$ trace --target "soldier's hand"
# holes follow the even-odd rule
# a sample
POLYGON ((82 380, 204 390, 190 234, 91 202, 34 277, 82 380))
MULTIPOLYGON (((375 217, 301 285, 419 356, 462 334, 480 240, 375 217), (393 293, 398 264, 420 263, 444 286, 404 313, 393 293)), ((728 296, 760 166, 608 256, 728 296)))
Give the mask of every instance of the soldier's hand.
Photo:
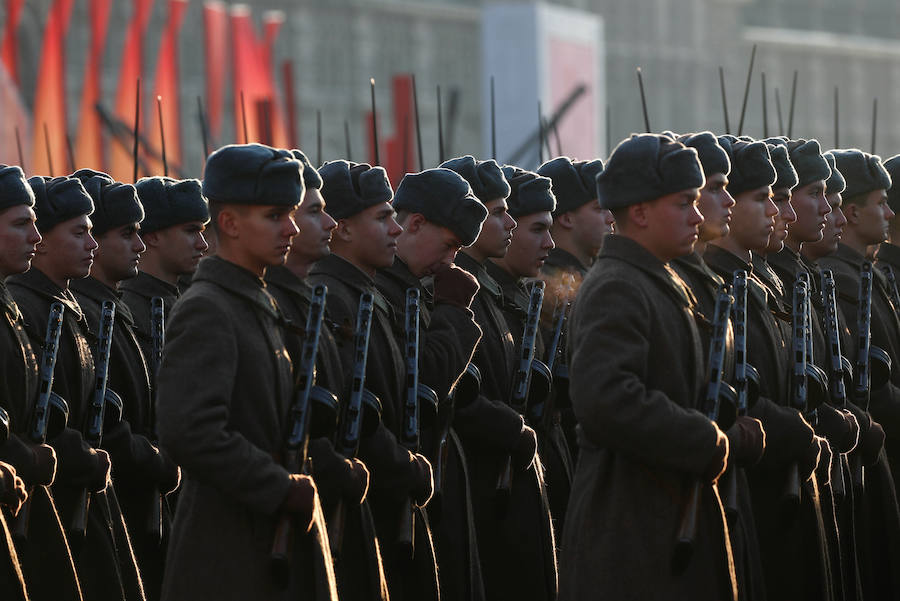
POLYGON ((413 474, 412 487, 410 492, 413 499, 419 507, 425 507, 432 496, 434 491, 434 484, 432 467, 428 459, 423 454, 411 454, 411 461, 410 463, 413 474))
POLYGON ((57 458, 55 450, 50 446, 46 444, 30 444, 29 446, 34 456, 34 463, 35 467, 33 484, 38 485, 49 486, 54 482, 57 468, 57 458))
POLYGON ((739 416, 726 432, 729 442, 729 453, 731 462, 741 467, 747 467, 752 466, 759 462, 763 455, 766 444, 765 431, 760 420, 747 416, 739 416))
POLYGON ((870 466, 876 463, 885 441, 885 434, 881 425, 866 415, 866 421, 860 423, 861 429, 858 446, 854 451, 860 455, 863 465, 870 466))
POLYGON ((95 452, 97 460, 97 465, 87 485, 88 489, 93 492, 101 492, 106 489, 110 481, 110 477, 111 465, 108 453, 104 450, 96 448, 95 452))
POLYGON ((297 523, 305 527, 306 533, 311 529, 312 525, 317 494, 317 490, 312 477, 302 474, 290 474, 290 486, 281 506, 282 511, 296 516, 297 523))
POLYGON ((724 473, 728 466, 729 444, 728 437, 713 423, 717 435, 713 454, 704 472, 704 478, 711 482, 715 482, 724 473))
POLYGON ((0 462, 0 504, 5 505, 10 511, 13 516, 17 515, 22 506, 27 498, 27 492, 24 483, 21 478, 17 475, 14 467, 4 462, 0 462))
POLYGON ((812 439, 804 451, 797 457, 798 473, 801 481, 805 481, 809 479, 815 471, 820 459, 821 449, 819 441, 821 438, 814 435, 812 439))
POLYGON ((860 428, 855 416, 847 410, 826 408, 818 412, 818 422, 816 428, 816 432, 827 439, 835 453, 850 453, 856 446, 858 441, 860 428))
POLYGON ((530 427, 524 424, 516 445, 513 451, 513 457, 516 468, 523 471, 528 469, 534 461, 537 451, 537 433, 530 427))
POLYGON ((816 469, 817 479, 820 485, 824 486, 830 484, 831 470, 831 465, 833 458, 833 454, 831 446, 826 438, 817 436, 816 441, 818 442, 820 451, 818 464, 816 469))
POLYGON ((181 481, 181 468, 174 463, 165 453, 159 452, 160 466, 158 481, 159 490, 164 496, 178 489, 181 481))
POLYGON ((434 302, 446 302, 464 308, 468 308, 479 289, 479 285, 475 277, 463 269, 451 264, 438 270, 434 275, 434 302))
POLYGON ((360 504, 365 500, 369 484, 370 473, 364 463, 358 459, 353 458, 351 459, 345 459, 346 469, 342 483, 343 498, 350 504, 360 504))

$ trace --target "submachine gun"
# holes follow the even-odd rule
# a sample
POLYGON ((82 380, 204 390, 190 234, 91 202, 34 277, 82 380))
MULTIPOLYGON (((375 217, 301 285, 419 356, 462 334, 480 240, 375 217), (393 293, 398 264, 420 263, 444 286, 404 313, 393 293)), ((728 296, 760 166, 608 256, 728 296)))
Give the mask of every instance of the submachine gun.
MULTIPOLYGON (((709 378, 703 404, 702 411, 711 421, 716 422, 719 417, 719 409, 723 383, 722 378, 724 365, 729 311, 734 299, 728 292, 726 287, 722 286, 717 294, 712 327, 712 334, 709 352, 709 378)), ((699 520, 700 502, 703 484, 699 479, 692 483, 676 537, 674 565, 683 570, 688 564, 692 555, 697 533, 697 525, 699 520)))
MULTIPOLYGON (((123 408, 122 400, 107 386, 110 354, 116 309, 113 301, 104 301, 101 306, 101 312, 99 326, 99 336, 95 356, 95 384, 91 402, 88 407, 83 433, 85 441, 95 449, 101 447, 103 434, 106 424, 114 425, 121 421, 123 408), (114 413, 108 414, 108 408, 114 413)), ((87 489, 82 489, 77 502, 70 529, 76 540, 81 540, 85 537, 91 494, 87 489)))
MULTIPOLYGON (((35 444, 45 444, 48 437, 54 438, 65 428, 68 418, 68 406, 64 399, 52 392, 55 367, 65 308, 63 304, 55 301, 51 306, 48 319, 48 323, 39 366, 39 385, 38 396, 30 417, 27 434, 28 439, 35 444)), ((15 519, 13 534, 18 541, 26 540, 30 510, 30 496, 15 519)))
MULTIPOLYGON (((824 309, 824 327, 829 347, 828 379, 829 395, 833 406, 843 409, 847 409, 847 399, 846 386, 847 380, 852 379, 852 366, 848 359, 843 355, 839 327, 836 298, 836 287, 833 272, 829 270, 822 270, 821 277, 822 297, 824 309)), ((831 476, 832 489, 836 497, 845 497, 846 491, 843 472, 840 461, 834 461, 831 476)))
MULTIPOLYGON (((151 381, 150 426, 151 442, 157 445, 158 439, 156 424, 156 396, 157 388, 156 381, 162 358, 162 353, 165 341, 165 309, 162 297, 156 296, 151 299, 150 317, 151 339, 151 353, 149 358, 151 381)), ((164 499, 158 490, 153 490, 150 500, 150 510, 148 514, 146 528, 150 538, 158 543, 162 538, 162 520, 164 499)))

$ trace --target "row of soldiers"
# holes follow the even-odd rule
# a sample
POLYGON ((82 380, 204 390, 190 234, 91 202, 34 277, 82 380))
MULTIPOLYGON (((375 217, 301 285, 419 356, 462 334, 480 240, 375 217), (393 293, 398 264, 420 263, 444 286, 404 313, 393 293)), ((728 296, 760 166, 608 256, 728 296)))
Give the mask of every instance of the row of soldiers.
POLYGON ((394 192, 382 168, 336 160, 315 169, 302 153, 253 144, 223 147, 209 156, 203 181, 146 178, 131 186, 86 169, 64 178, 25 178, 16 166, 0 170, 0 261, 6 317, 2 377, 9 433, 1 453, 8 554, 3 587, 33 599, 282 598, 404 599, 593 598, 888 599, 900 595, 892 568, 900 552, 900 523, 891 460, 900 330, 889 243, 891 170, 899 165, 852 149, 823 153, 815 141, 664 134, 635 136, 619 144, 607 163, 556 158, 532 172, 466 156, 404 178, 394 192), (871 361, 860 362, 859 281, 871 278, 871 361), (866 257, 880 243, 875 268, 866 257))

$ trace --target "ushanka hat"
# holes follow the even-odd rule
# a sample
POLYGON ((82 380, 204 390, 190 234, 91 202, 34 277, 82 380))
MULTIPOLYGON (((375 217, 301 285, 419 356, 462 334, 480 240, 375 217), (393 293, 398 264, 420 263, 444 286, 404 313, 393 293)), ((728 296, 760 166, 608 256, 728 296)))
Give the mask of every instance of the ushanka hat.
POLYGON ((58 224, 83 215, 92 215, 94 208, 92 200, 79 179, 68 177, 59 177, 53 178, 38 176, 34 176, 27 181, 34 192, 35 198, 34 210, 37 218, 36 226, 40 233, 47 233, 58 224))
POLYGON ((21 168, 17 166, 12 166, 0 165, 0 211, 19 205, 24 205, 33 206, 35 202, 35 198, 34 193, 27 181, 21 168))
POLYGON ((510 187, 504 176, 500 166, 493 160, 477 161, 471 154, 446 161, 439 166, 454 171, 463 177, 469 184, 474 195, 483 203, 499 199, 506 199, 510 193, 510 187))
POLYGON ((681 143, 696 150, 706 179, 715 174, 720 173, 727 176, 731 169, 730 161, 727 152, 720 146, 716 137, 708 131, 698 133, 686 134, 676 139, 681 143))
POLYGON ((846 188, 843 195, 845 199, 867 194, 879 189, 889 190, 892 185, 891 176, 882 164, 879 156, 870 154, 857 149, 831 150, 837 167, 846 181, 846 188))
POLYGON ((458 237, 464 247, 474 243, 480 233, 482 224, 487 216, 487 209, 475 196, 466 180, 457 173, 449 169, 438 168, 406 175, 400 183, 393 200, 394 210, 421 214, 429 221, 449 229, 458 237))
POLYGON ((192 222, 208 223, 210 216, 207 199, 203 196, 201 181, 194 179, 178 180, 166 177, 154 176, 139 179, 135 186, 146 215, 141 223, 141 233, 151 233, 177 225, 192 222))
POLYGON ((110 175, 88 169, 82 169, 74 173, 72 177, 78 178, 93 201, 94 209, 91 219, 93 225, 92 234, 99 236, 115 228, 141 222, 144 217, 144 210, 133 185, 116 182, 110 175))
POLYGON ((385 170, 381 167, 373 167, 364 163, 352 163, 345 160, 335 160, 326 163, 318 170, 323 182, 321 192, 325 200, 327 213, 336 220, 348 218, 378 204, 386 202, 390 203, 393 198, 393 193, 385 170))
MULTIPOLYGON (((892 182, 896 180, 900 181, 900 155, 896 155, 884 161, 883 165, 885 169, 891 177, 892 182)), ((892 211, 896 213, 900 213, 900 185, 896 186, 892 185, 888 192, 888 204, 892 211)), ((831 192, 830 188, 826 192, 831 192)))
POLYGON ((657 134, 636 134, 618 144, 608 159, 604 169, 596 178, 598 200, 602 208, 614 210, 657 199, 674 193, 693 188, 701 188, 706 184, 697 151, 667 137, 657 134))
POLYGON ((831 175, 831 169, 823 155, 818 140, 789 140, 785 145, 788 150, 790 160, 798 175, 798 187, 803 187, 818 181, 827 181, 831 175))
MULTIPOLYGON (((831 170, 831 175, 827 181, 826 179, 826 194, 839 193, 843 193, 846 188, 846 182, 838 168, 837 168, 834 156, 830 151, 823 154, 831 170)), ((887 162, 884 167, 891 173, 887 166, 887 162)), ((900 167, 900 165, 896 165, 896 167, 900 167)))
POLYGON ((765 186, 770 186, 774 184, 777 176, 775 168, 772 163, 767 144, 763 142, 747 142, 735 139, 729 136, 719 136, 719 142, 723 149, 728 153, 732 168, 729 176, 728 191, 735 197, 744 192, 765 186))
POLYGON ((556 200, 552 190, 552 182, 549 178, 541 176, 534 172, 523 170, 514 166, 503 166, 503 175, 510 184, 511 192, 507 199, 508 213, 515 219, 523 216, 544 211, 552 213, 556 207, 556 200))
POLYGON ((603 169, 603 164, 599 159, 591 161, 573 161, 568 157, 563 156, 552 159, 539 167, 537 174, 552 179, 552 190, 557 202, 554 217, 579 208, 590 202, 596 202, 596 177, 603 169))
POLYGON ((316 169, 312 165, 307 156, 301 150, 293 149, 291 153, 295 159, 299 160, 303 165, 303 177, 306 190, 307 189, 320 189, 322 186, 322 180, 316 169))
POLYGON ((289 151, 260 144, 226 145, 212 153, 207 160, 202 187, 203 194, 210 202, 267 206, 271 205, 290 207, 300 203, 304 192, 303 165, 289 151))
POLYGON ((798 185, 799 180, 798 175, 790 159, 787 147, 783 145, 767 144, 772 164, 776 172, 776 181, 772 185, 773 190, 785 188, 792 189, 798 185))

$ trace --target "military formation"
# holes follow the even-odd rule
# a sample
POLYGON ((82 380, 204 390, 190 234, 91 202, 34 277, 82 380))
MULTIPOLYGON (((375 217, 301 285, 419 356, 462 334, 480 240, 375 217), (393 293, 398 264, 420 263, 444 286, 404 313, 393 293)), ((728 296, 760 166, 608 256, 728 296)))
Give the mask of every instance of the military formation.
POLYGON ((251 144, 223 146, 208 157, 202 181, 149 176, 129 185, 87 168, 64 177, 26 177, 18 166, 0 166, 0 298, 5 318, 0 331, 0 597, 5 600, 122 601, 209 599, 448 600, 662 599, 850 601, 900 599, 900 516, 895 483, 900 476, 900 222, 894 224, 900 163, 853 149, 823 150, 816 140, 661 133, 626 138, 604 162, 555 157, 535 172, 466 155, 403 178, 394 190, 382 167, 336 159, 315 168, 301 151, 251 144))

